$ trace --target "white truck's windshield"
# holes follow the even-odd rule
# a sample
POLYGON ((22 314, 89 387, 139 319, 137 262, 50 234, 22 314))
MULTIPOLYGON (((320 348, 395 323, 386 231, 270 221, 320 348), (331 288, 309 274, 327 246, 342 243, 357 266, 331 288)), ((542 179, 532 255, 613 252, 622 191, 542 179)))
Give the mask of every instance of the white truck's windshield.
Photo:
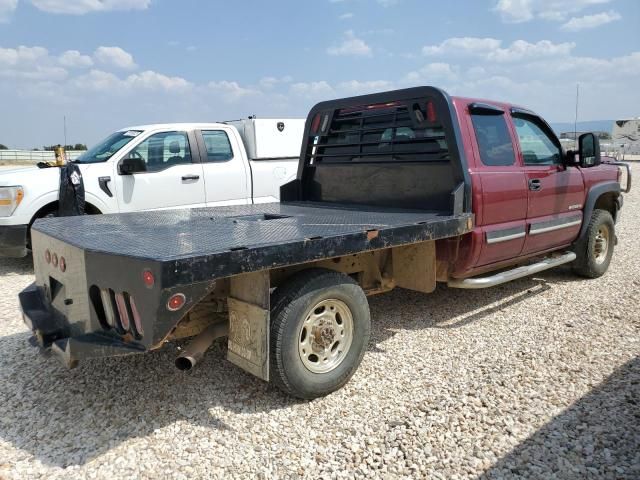
POLYGON ((80 163, 94 163, 103 162, 109 159, 122 148, 141 133, 143 132, 139 130, 129 130, 125 131, 119 131, 114 133, 88 150, 76 159, 75 162, 80 163))

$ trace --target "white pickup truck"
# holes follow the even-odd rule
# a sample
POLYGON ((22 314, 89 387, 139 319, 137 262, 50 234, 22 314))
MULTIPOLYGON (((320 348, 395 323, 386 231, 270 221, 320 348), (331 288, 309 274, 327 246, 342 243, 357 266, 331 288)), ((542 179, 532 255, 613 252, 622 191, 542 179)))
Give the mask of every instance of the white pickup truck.
MULTIPOLYGON (((279 201, 279 186, 295 179, 304 128, 304 119, 249 119, 222 123, 160 124, 131 127, 117 131, 76 159, 84 180, 86 213, 95 214, 192 207, 247 204, 279 201)), ((30 245, 30 227, 36 219, 54 215, 58 211, 59 168, 43 168, 33 167, 0 171, 0 256, 19 257, 27 255, 30 245)))

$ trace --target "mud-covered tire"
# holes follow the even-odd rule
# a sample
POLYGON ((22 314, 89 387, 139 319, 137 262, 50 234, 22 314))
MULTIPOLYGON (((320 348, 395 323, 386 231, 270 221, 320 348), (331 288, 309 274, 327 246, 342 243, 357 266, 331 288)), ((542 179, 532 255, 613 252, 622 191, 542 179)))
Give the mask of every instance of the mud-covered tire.
POLYGON ((615 230, 613 218, 607 210, 595 209, 589 221, 585 235, 576 244, 574 251, 577 256, 576 260, 572 263, 572 268, 575 273, 581 276, 589 278, 597 278, 603 275, 608 269, 613 253, 615 241, 615 230))
POLYGON ((370 337, 370 314, 367 299, 361 287, 349 276, 331 270, 315 268, 296 273, 275 290, 271 299, 270 380, 274 386, 295 397, 306 399, 311 399, 326 395, 344 386, 355 372, 362 360, 370 337), (347 323, 351 316, 351 335, 348 347, 340 351, 340 344, 346 345, 347 323), (328 355, 329 364, 322 365, 324 355, 328 355), (316 367, 313 361, 313 352, 318 352, 316 367), (322 343, 326 343, 324 350, 314 350, 322 343), (328 309, 342 311, 342 315, 330 312, 328 309), (326 367, 330 367, 330 371, 320 371, 326 367), (305 345, 313 350, 305 351, 305 345))

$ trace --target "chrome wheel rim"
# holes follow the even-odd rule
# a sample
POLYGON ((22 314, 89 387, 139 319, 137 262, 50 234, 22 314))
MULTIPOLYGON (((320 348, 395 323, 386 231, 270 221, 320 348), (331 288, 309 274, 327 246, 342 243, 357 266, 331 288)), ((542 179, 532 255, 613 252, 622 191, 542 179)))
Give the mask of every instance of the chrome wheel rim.
POLYGON ((335 299, 328 299, 320 302, 308 310, 298 332, 298 349, 300 358, 305 368, 314 373, 327 373, 338 367, 347 355, 353 339, 353 317, 349 308, 343 301, 335 299))
POLYGON ((609 230, 603 226, 599 228, 594 240, 593 251, 594 261, 598 264, 602 264, 606 259, 608 253, 609 237, 609 230))

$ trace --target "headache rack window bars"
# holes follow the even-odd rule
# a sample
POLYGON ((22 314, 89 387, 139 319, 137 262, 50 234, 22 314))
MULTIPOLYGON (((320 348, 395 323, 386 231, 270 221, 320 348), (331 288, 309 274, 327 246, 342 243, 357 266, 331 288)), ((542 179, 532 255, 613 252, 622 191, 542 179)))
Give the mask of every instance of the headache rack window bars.
POLYGON ((449 151, 444 132, 444 126, 435 119, 427 119, 428 100, 416 100, 405 103, 398 103, 373 110, 367 108, 335 110, 331 116, 331 122, 325 134, 312 134, 306 154, 306 161, 313 166, 350 163, 413 162, 449 162, 449 151))

